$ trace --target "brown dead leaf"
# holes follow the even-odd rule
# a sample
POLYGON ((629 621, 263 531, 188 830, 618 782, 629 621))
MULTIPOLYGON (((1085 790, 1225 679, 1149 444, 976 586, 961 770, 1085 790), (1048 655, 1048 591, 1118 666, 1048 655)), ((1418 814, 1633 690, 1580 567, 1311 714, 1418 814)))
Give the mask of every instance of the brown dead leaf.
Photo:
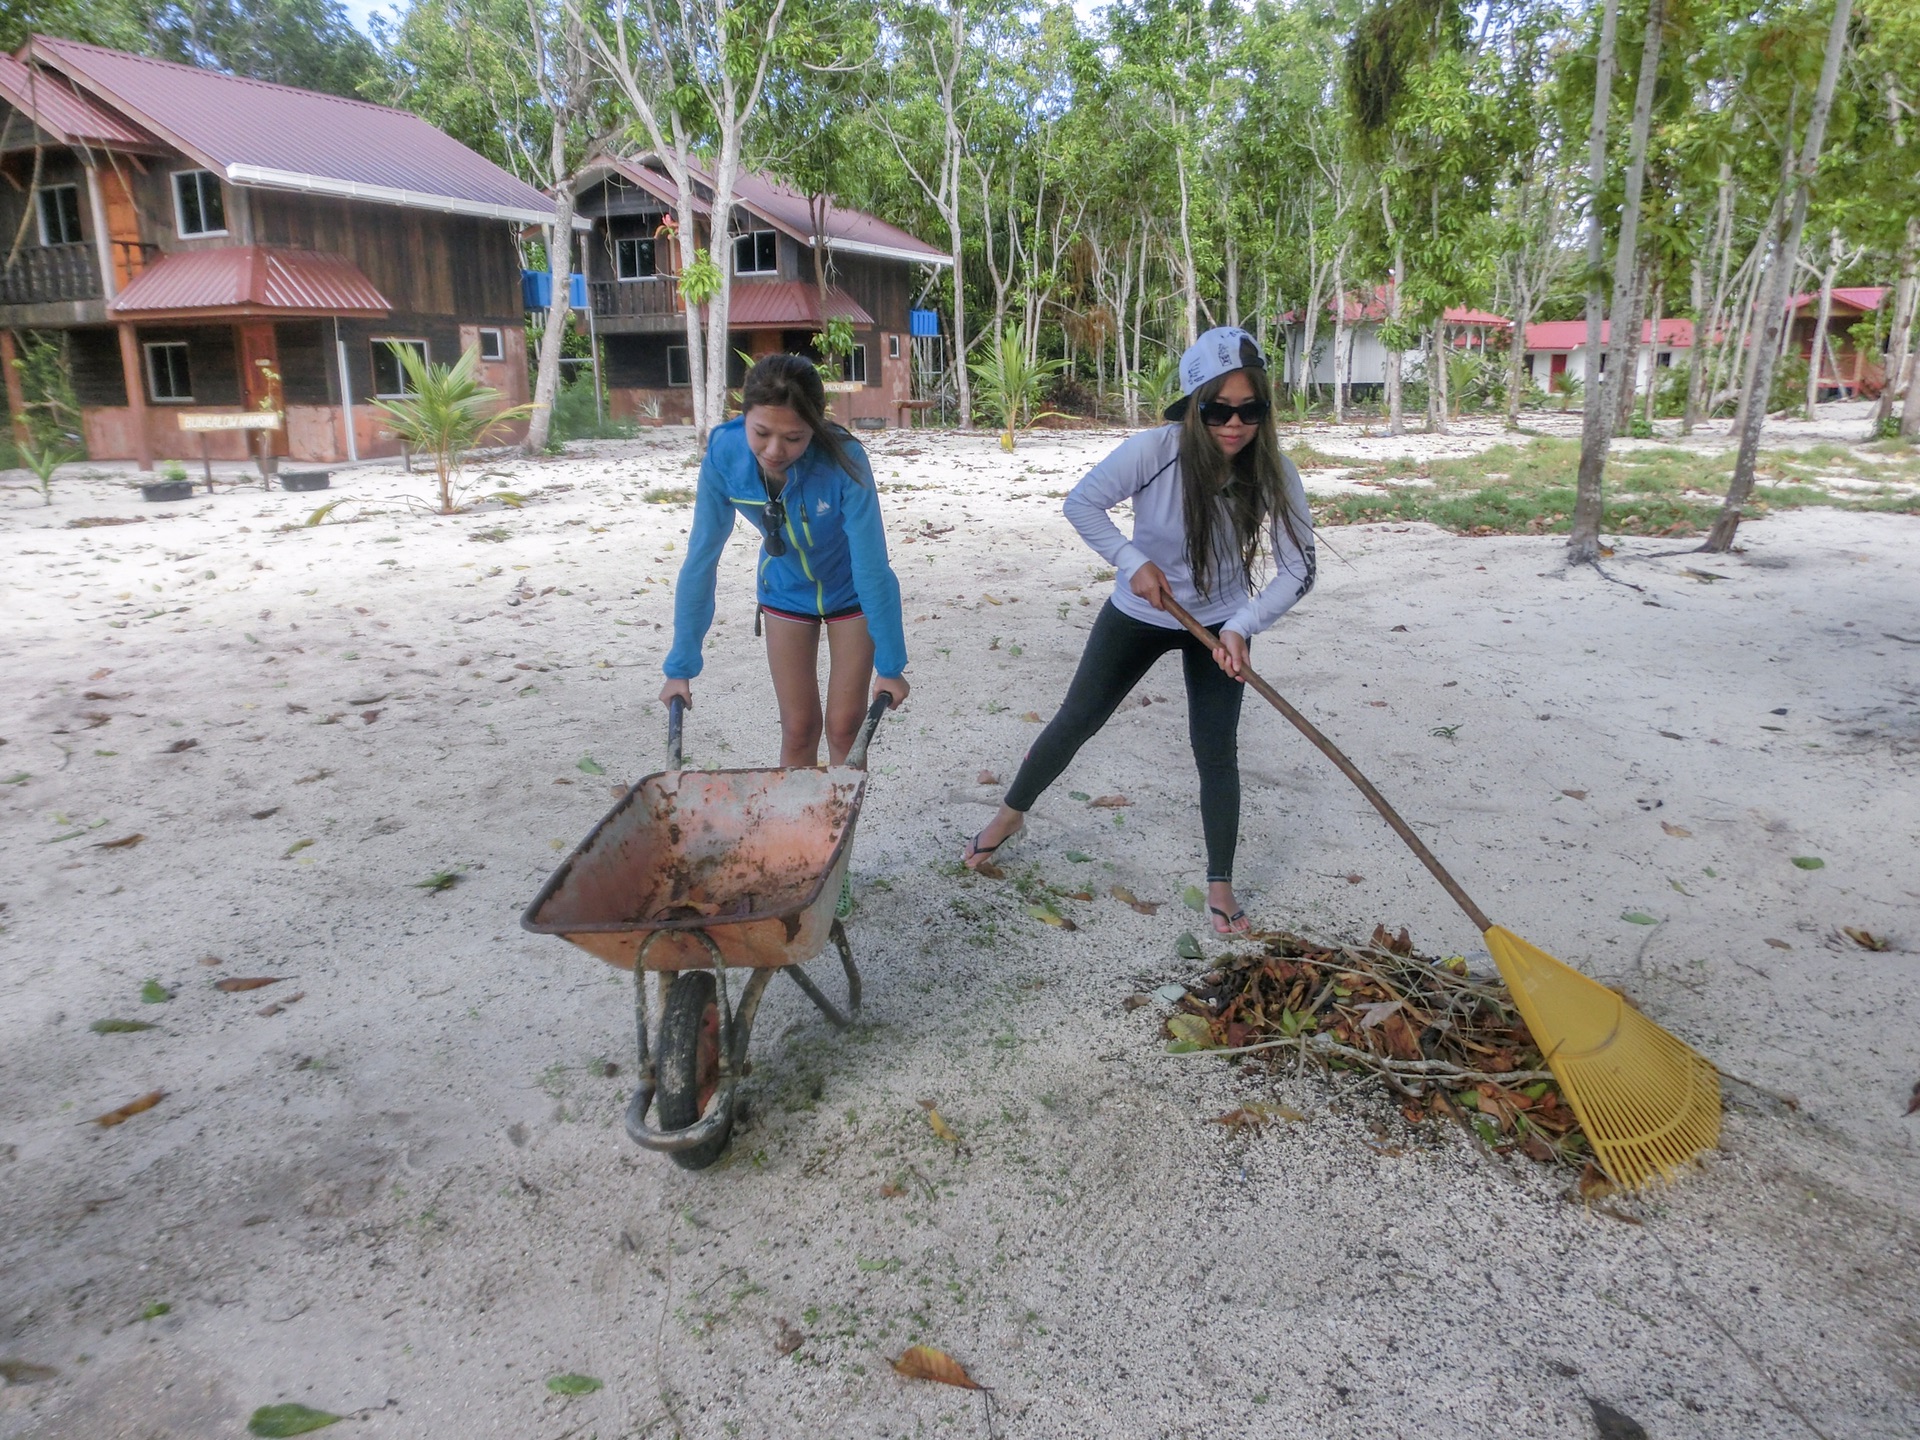
POLYGON ((1781 950, 1791 950, 1791 946, 1788 942, 1775 938, 1769 937, 1764 941, 1768 946, 1781 950))
POLYGON ((805 1341, 806 1337, 804 1333, 794 1327, 788 1320, 781 1318, 778 1322, 780 1334, 774 1346, 777 1355, 784 1357, 792 1355, 805 1341))
POLYGON ((1389 703, 1381 699, 1367 702, 1370 708, 1387 708, 1389 703))
POLYGON ((883 1184, 880 1190, 880 1195, 884 1198, 898 1198, 906 1193, 905 1188, 890 1181, 883 1184))
POLYGON ((163 1090, 154 1090, 128 1103, 94 1118, 91 1122, 103 1129, 118 1126, 127 1120, 156 1106, 168 1094, 163 1090))
POLYGON ((1584 790, 1578 790, 1566 789, 1561 791, 1562 794, 1570 798, 1583 801, 1587 798, 1589 792, 1584 790))
POLYGON ((1589 1161, 1577 1181, 1575 1189, 1579 1199, 1590 1204, 1604 1199, 1616 1193, 1618 1186, 1593 1162, 1589 1161))
POLYGON ((249 818, 257 821, 269 818, 278 813, 281 807, 276 806, 260 811, 250 812, 249 818))
POLYGON ((96 842, 91 848, 110 849, 127 849, 138 845, 146 838, 143 833, 136 832, 115 840, 104 842, 96 842))
POLYGON ((1110 895, 1139 914, 1150 916, 1155 915, 1160 907, 1159 902, 1146 902, 1141 900, 1127 887, 1116 885, 1110 888, 1110 895))
POLYGON ((214 955, 206 955, 200 958, 199 962, 202 966, 211 967, 216 967, 223 963, 222 958, 214 955))
POLYGON ((199 746, 198 739, 180 739, 166 747, 162 753, 181 753, 199 746))
POLYGON ((110 668, 99 668, 89 674, 87 678, 90 682, 101 680, 115 672, 110 668))
POLYGON ((1124 998, 1121 1003, 1122 1012, 1130 1013, 1148 1003, 1148 997, 1140 994, 1133 994, 1124 998))
POLYGON ((224 978, 215 982, 216 989, 228 993, 249 991, 265 987, 279 982, 285 977, 273 977, 257 976, 224 978))
POLYGON ((977 783, 981 785, 996 785, 1000 782, 998 776, 990 770, 981 770, 977 777, 977 783))
POLYGON ((378 720, 384 711, 376 708, 367 710, 362 712, 361 717, 364 723, 370 725, 378 720))
POLYGON ((918 1102, 927 1113, 929 1125, 938 1138, 955 1145, 961 1144, 960 1138, 939 1113, 933 1101, 923 1099, 918 1102))
POLYGON ((311 784, 329 777, 334 773, 329 769, 323 769, 299 778, 292 782, 298 785, 311 784))
POLYGON ((1126 796, 1116 794, 1097 797, 1088 802, 1090 808, 1106 808, 1110 809, 1128 807, 1132 802, 1126 796))
POLYGON ((1364 877, 1357 873, 1349 873, 1344 877, 1347 883, 1351 885, 1357 885, 1363 883, 1364 877))
POLYGON ((915 1345, 907 1348, 899 1358, 890 1362, 895 1372, 904 1378, 925 1380, 965 1389, 980 1390, 985 1388, 973 1380, 961 1365, 945 1352, 924 1345, 915 1345))
POLYGON ((1006 878, 1006 873, 1004 869, 990 861, 983 861, 977 865, 972 867, 975 873, 990 879, 1001 880, 1006 878))
POLYGON ((1864 929, 1846 925, 1843 929, 1844 934, 1862 948, 1875 952, 1886 952, 1890 947, 1890 942, 1886 937, 1876 935, 1864 929))
POLYGON ((1399 633, 1404 633, 1408 631, 1408 627, 1404 623, 1390 627, 1390 633, 1398 632, 1399 633))
POLYGON ((263 1017, 270 1017, 282 1012, 285 1008, 297 1003, 304 998, 304 991, 285 996, 284 1000, 272 1003, 257 1010, 256 1014, 263 1017))
POLYGON ((82 698, 88 701, 107 702, 122 700, 131 698, 132 692, 107 692, 91 690, 84 693, 82 698))
POLYGON ((1663 821, 1660 828, 1667 834, 1675 838, 1691 838, 1691 831, 1683 827, 1663 821))
POLYGON ((1020 717, 1022 721, 1030 723, 1042 723, 1042 718, 1037 711, 1030 711, 1025 713, 1020 717))

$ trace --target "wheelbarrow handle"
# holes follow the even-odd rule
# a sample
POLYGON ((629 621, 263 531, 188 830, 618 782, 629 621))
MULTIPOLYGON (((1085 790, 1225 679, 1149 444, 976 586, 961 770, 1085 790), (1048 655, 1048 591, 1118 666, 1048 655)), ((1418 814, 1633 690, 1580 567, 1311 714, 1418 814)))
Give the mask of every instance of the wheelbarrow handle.
POLYGON ((676 694, 668 701, 667 749, 668 753, 667 768, 673 772, 683 769, 683 725, 686 701, 676 694))
POLYGON ((865 769, 869 746, 880 720, 891 707, 893 702, 889 696, 883 693, 873 698, 853 745, 850 749, 844 762, 847 766, 858 769, 865 769))

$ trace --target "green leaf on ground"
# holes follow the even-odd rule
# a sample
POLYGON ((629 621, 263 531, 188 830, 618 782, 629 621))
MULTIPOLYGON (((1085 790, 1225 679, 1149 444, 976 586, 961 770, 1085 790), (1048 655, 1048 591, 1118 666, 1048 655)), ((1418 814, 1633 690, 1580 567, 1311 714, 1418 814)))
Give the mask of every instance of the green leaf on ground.
POLYGON ((1659 923, 1657 919, 1643 912, 1637 911, 1629 911, 1622 914, 1621 919, 1629 923, 1640 925, 1654 925, 1659 923))
POLYGON ((1182 958, 1194 961, 1204 958, 1200 944, 1192 932, 1183 932, 1176 941, 1176 953, 1182 958))
POLYGON ((257 1437, 289 1437, 301 1435, 335 1424, 343 1417, 295 1403, 288 1403, 258 1408, 248 1421, 248 1433, 257 1437))
POLYGON ((1086 792, 1076 791, 1069 791, 1069 798, 1083 803, 1088 801, 1092 798, 1086 792))
POLYGON ((282 858, 290 858, 317 842, 310 838, 304 838, 293 843, 283 854, 282 858))
POLYGON ((422 880, 413 882, 414 888, 421 888, 437 894, 456 885, 462 878, 458 873, 451 871, 439 871, 422 880))
POLYGON ((1793 857, 1791 863, 1800 869, 1809 871, 1823 869, 1826 861, 1818 857, 1804 856, 1802 857, 1793 857))
POLYGON ((166 1302, 156 1302, 145 1307, 138 1318, 143 1322, 152 1320, 170 1313, 172 1306, 166 1302))
POLYGON ((583 756, 577 763, 577 768, 582 772, 594 775, 605 775, 605 769, 590 756, 583 756))
POLYGON ((1070 931, 1078 928, 1072 920, 1060 914, 1049 904, 1029 904, 1026 911, 1032 918, 1059 929, 1070 931))
POLYGON ((596 1378, 575 1373, 568 1373, 550 1377, 545 1384, 551 1393, 565 1395, 583 1395, 592 1393, 602 1388, 603 1382, 596 1378))
POLYGON ((157 980, 150 979, 141 987, 140 996, 143 1003, 154 1004, 169 1002, 175 994, 161 985, 157 980))
POLYGON ((1212 1033, 1208 1022, 1201 1016, 1184 1013, 1172 1015, 1167 1022, 1168 1033, 1173 1037, 1173 1044, 1186 1046, 1191 1050, 1211 1047, 1212 1033))
POLYGON ((1194 911, 1204 913, 1206 906, 1206 898, 1204 892, 1197 886, 1190 884, 1183 889, 1181 897, 1184 904, 1194 911))
POLYGON ((1066 858, 1072 863, 1081 864, 1092 863, 1094 857, 1078 850, 1069 850, 1066 854, 1066 858))
POLYGON ((93 1021, 89 1028, 93 1033, 100 1034, 132 1033, 153 1029, 157 1027, 149 1022, 112 1018, 93 1021))

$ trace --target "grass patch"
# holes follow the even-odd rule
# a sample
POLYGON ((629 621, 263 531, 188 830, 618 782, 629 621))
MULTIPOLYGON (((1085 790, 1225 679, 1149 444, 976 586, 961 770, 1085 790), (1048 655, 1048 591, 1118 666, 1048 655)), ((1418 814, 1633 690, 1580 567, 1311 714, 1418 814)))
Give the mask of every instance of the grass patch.
MULTIPOLYGON (((1359 470, 1357 478, 1372 485, 1372 491, 1334 496, 1314 504, 1316 522, 1329 525, 1419 521, 1463 535, 1566 533, 1571 527, 1580 444, 1570 439, 1540 438, 1523 445, 1502 444, 1476 456, 1421 463, 1406 456, 1359 470)), ((1717 513, 1734 465, 1733 453, 1705 454, 1673 446, 1613 451, 1607 466, 1603 530, 1618 534, 1685 536, 1704 532, 1717 513)), ((1896 483, 1920 476, 1920 464, 1901 460, 1881 464, 1865 461, 1849 446, 1827 444, 1802 452, 1762 452, 1748 518, 1762 518, 1771 510, 1814 505, 1873 512, 1920 513, 1920 495, 1888 488, 1867 496, 1831 491, 1818 482, 1843 465, 1849 476, 1896 483)))
POLYGON ((676 488, 656 487, 645 492, 642 498, 646 503, 664 505, 681 505, 694 503, 696 492, 689 488, 676 488))

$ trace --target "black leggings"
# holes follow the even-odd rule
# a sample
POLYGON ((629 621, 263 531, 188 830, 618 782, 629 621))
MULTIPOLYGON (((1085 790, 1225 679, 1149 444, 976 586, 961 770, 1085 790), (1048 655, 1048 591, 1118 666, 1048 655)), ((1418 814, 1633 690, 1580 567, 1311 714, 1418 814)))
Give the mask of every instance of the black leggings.
POLYGON ((1241 803, 1236 736, 1245 686, 1222 671, 1207 648, 1182 629, 1149 624, 1126 615, 1109 601, 1101 610, 1061 708, 1033 744, 1004 800, 1009 807, 1024 814, 1066 768, 1080 748, 1098 731, 1162 655, 1177 648, 1181 653, 1189 707, 1189 735, 1200 780, 1200 799, 1209 881, 1231 881, 1241 803))

